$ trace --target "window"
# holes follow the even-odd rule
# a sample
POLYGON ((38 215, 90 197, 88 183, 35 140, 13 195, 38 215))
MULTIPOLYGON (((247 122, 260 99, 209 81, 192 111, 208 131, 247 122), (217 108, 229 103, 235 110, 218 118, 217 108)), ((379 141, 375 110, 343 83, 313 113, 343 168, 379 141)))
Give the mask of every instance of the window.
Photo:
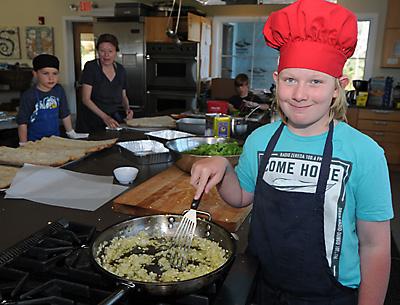
POLYGON ((273 83, 272 73, 276 70, 279 52, 266 46, 262 31, 266 18, 251 18, 232 21, 231 17, 229 22, 220 21, 222 41, 220 59, 220 71, 219 75, 223 78, 233 78, 240 73, 246 73, 249 78, 250 88, 263 90, 261 89, 269 88, 273 83))
POLYGON ((92 33, 80 33, 80 40, 81 60, 81 68, 83 69, 84 66, 86 62, 95 59, 95 49, 94 34, 92 33))
POLYGON ((373 15, 368 16, 358 16, 358 40, 356 49, 352 57, 347 61, 342 74, 349 76, 350 82, 346 89, 350 90, 354 89, 352 84, 352 80, 367 80, 372 77, 372 73, 374 54, 374 42, 376 42, 376 21, 377 17, 373 15))
MULTIPOLYGON (((213 47, 213 77, 233 78, 239 73, 245 73, 249 76, 250 82, 250 87, 254 90, 261 89, 269 89, 273 81, 272 74, 276 69, 279 52, 266 46, 262 31, 267 17, 215 17, 213 21, 214 30, 213 47)), ((352 80, 357 79, 370 79, 372 72, 374 54, 374 47, 373 42, 376 41, 376 15, 363 15, 358 17, 358 42, 356 50, 353 56, 348 61, 344 69, 344 73, 352 80)), ((347 89, 352 89, 351 81, 347 89)))

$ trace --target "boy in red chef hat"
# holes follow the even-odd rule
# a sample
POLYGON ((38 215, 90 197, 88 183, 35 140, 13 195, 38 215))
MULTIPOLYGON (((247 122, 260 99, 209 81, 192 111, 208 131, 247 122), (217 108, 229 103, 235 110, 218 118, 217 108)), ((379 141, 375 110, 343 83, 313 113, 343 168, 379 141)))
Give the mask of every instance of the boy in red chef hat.
POLYGON ((300 0, 270 15, 264 27, 264 35, 268 46, 280 50, 280 57, 277 71, 273 74, 277 90, 277 107, 282 120, 258 128, 247 139, 238 164, 234 170, 224 157, 215 157, 195 163, 192 169, 191 184, 197 188, 195 199, 199 198, 203 191, 208 192, 215 186, 226 201, 233 206, 242 207, 253 203, 249 240, 249 251, 260 261, 260 271, 257 290, 258 304, 368 305, 383 305, 386 292, 390 269, 390 220, 393 216, 389 175, 383 149, 371 139, 346 123, 346 102, 343 89, 349 81, 342 73, 344 64, 354 51, 357 39, 357 20, 354 14, 339 5, 322 0, 300 0))

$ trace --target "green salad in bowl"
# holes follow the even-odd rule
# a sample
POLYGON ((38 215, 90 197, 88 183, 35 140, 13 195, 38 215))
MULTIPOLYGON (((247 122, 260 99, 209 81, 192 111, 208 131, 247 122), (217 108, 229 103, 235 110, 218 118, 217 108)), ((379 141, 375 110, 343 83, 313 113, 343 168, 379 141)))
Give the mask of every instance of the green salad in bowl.
POLYGON ((172 140, 165 143, 165 145, 171 152, 175 160, 175 165, 183 171, 190 173, 192 165, 196 162, 204 158, 215 156, 222 156, 228 159, 233 166, 237 164, 241 153, 242 153, 242 146, 235 140, 229 138, 207 137, 199 137, 189 137, 172 140))

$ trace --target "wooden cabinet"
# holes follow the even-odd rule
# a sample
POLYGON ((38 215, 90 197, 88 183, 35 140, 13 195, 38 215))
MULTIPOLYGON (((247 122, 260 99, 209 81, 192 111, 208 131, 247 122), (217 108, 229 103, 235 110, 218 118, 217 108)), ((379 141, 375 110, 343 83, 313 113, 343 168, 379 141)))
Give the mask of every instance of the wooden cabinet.
POLYGON ((172 39, 167 36, 166 33, 168 26, 168 18, 166 17, 145 17, 145 38, 146 42, 173 42, 172 39))
POLYGON ((381 66, 388 68, 400 68, 400 20, 399 16, 400 8, 400 0, 388 0, 387 13, 386 18, 384 38, 384 42, 382 56, 382 61, 381 66))
POLYGON ((399 16, 400 8, 400 1, 398 0, 388 0, 387 8, 386 27, 389 28, 400 28, 400 20, 399 16))
POLYGON ((356 108, 348 108, 346 115, 349 126, 350 125, 356 128, 357 128, 358 113, 358 109, 356 108))
POLYGON ((358 129, 372 138, 385 150, 385 154, 389 165, 395 169, 400 169, 400 111, 392 110, 379 110, 369 109, 349 108, 348 112, 350 117, 349 124, 358 129))
MULTIPOLYGON (((166 33, 168 26, 170 26, 172 30, 175 30, 176 18, 177 17, 173 17, 171 25, 168 25, 168 17, 145 17, 145 36, 146 42, 173 42, 173 39, 167 36, 166 33)), ((197 42, 200 42, 201 38, 201 24, 204 17, 203 17, 190 13, 186 16, 181 16, 178 27, 178 32, 179 36, 184 36, 185 40, 197 42)))

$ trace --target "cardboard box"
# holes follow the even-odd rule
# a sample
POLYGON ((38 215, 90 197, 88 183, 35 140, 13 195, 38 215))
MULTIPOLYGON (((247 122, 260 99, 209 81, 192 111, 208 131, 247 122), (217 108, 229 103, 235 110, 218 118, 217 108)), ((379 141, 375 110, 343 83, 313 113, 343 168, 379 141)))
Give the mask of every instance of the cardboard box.
POLYGON ((237 94, 235 90, 234 83, 234 79, 226 78, 213 78, 211 82, 211 98, 215 100, 227 100, 234 95, 237 94))

